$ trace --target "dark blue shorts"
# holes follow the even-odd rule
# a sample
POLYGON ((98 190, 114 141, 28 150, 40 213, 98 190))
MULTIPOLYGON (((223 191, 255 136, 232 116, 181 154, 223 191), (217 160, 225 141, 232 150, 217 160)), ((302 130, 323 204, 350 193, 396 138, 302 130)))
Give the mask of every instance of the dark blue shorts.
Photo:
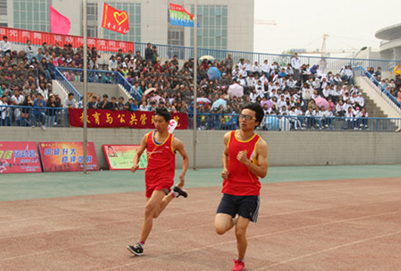
POLYGON ((222 213, 230 215, 234 218, 237 214, 242 217, 250 220, 251 221, 256 223, 258 218, 259 208, 260 203, 259 196, 238 196, 227 194, 223 194, 223 196, 217 210, 217 213, 222 213))

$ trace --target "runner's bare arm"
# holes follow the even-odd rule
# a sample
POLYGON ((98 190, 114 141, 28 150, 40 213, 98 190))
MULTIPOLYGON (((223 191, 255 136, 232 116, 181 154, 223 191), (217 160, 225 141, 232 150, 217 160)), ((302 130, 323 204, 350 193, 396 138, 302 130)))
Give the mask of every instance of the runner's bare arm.
POLYGON ((230 135, 230 132, 227 132, 224 136, 224 149, 222 157, 223 170, 221 175, 223 179, 227 179, 229 174, 228 167, 228 143, 230 135))
POLYGON ((140 158, 144 151, 147 147, 147 133, 143 138, 140 146, 137 152, 134 157, 133 162, 133 168, 132 166, 131 170, 133 173, 139 168, 139 164, 140 158))
POLYGON ((178 151, 181 155, 183 159, 182 170, 181 174, 179 176, 180 182, 177 186, 181 188, 184 186, 185 180, 185 175, 188 168, 189 162, 189 158, 185 150, 183 142, 178 139, 174 137, 173 146, 174 150, 178 151))
POLYGON ((256 152, 258 163, 257 165, 253 163, 247 158, 246 153, 241 151, 238 155, 237 158, 241 163, 245 164, 250 171, 256 175, 262 178, 263 178, 267 175, 268 165, 268 161, 267 156, 268 150, 267 143, 263 140, 261 139, 258 143, 256 147, 256 152))

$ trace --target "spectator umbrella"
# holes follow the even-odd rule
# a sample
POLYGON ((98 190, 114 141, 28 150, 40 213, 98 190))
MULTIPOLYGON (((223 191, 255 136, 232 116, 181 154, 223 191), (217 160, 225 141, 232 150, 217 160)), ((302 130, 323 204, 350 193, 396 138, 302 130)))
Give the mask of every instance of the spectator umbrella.
POLYGON ((221 76, 221 73, 217 67, 210 67, 208 70, 207 74, 210 81, 211 80, 217 80, 215 79, 219 80, 221 76))
POLYGON ((320 107, 324 106, 325 109, 329 108, 329 104, 327 100, 323 98, 319 97, 315 99, 316 105, 320 107))
POLYGON ((229 86, 228 92, 227 92, 230 97, 230 98, 237 97, 242 97, 244 94, 243 87, 240 85, 238 84, 234 84, 229 86))

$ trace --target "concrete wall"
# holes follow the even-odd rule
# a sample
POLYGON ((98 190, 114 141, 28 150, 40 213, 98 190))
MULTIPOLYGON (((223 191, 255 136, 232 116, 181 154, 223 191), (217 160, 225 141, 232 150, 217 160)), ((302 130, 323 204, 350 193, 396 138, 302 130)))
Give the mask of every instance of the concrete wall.
MULTIPOLYGON (((334 132, 258 132, 268 144, 269 148, 268 158, 270 166, 307 166, 381 164, 401 164, 401 133, 334 132)), ((25 128, 1 127, 1 141, 82 141, 82 128, 58 128, 42 130, 37 128, 25 128)), ((124 129, 89 129, 88 135, 89 141, 94 142, 100 167, 107 168, 107 164, 102 149, 102 144, 139 144, 143 136, 148 130, 124 129)), ((223 136, 226 131, 198 131, 197 164, 198 168, 206 167, 210 168, 221 167, 221 157, 223 149, 223 136)), ((177 137, 184 142, 192 166, 192 131, 184 130, 174 132, 177 137)), ((177 154, 177 166, 181 166, 181 157, 177 154)))

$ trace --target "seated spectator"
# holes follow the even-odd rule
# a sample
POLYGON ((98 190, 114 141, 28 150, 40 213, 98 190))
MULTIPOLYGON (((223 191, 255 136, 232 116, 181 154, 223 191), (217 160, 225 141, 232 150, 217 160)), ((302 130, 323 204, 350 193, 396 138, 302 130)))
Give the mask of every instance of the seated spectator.
POLYGON ((32 45, 31 46, 31 41, 29 40, 27 40, 27 44, 24 49, 25 53, 25 55, 27 58, 29 63, 30 63, 32 58, 34 55, 34 49, 32 45))

